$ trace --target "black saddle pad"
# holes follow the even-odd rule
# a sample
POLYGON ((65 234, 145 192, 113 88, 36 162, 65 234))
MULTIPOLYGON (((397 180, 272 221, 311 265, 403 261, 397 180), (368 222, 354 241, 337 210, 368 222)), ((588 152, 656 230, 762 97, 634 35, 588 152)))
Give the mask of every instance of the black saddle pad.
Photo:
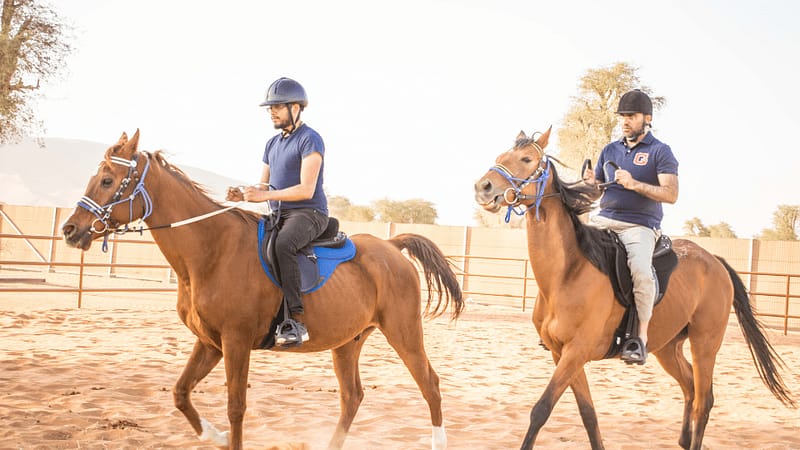
MULTIPOLYGON (((628 307, 634 305, 633 285, 630 270, 627 263, 627 251, 617 235, 610 230, 606 230, 611 236, 615 244, 615 250, 611 256, 612 273, 609 274, 617 300, 623 306, 628 307)), ((659 303, 667 289, 670 277, 678 262, 677 256, 672 249, 671 239, 663 234, 656 243, 652 263, 656 278, 657 286, 657 294, 654 305, 659 303)))

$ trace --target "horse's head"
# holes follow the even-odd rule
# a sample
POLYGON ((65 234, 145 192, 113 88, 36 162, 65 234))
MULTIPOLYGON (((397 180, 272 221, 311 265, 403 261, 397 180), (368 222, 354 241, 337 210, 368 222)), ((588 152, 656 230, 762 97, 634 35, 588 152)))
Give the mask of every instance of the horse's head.
POLYGON ((543 150, 547 145, 552 127, 537 138, 529 137, 521 131, 517 137, 514 147, 498 156, 495 161, 495 165, 479 180, 475 184, 475 200, 487 211, 496 212, 505 206, 513 208, 522 205, 529 208, 537 203, 542 197, 549 173, 550 163, 543 150))
POLYGON ((151 209, 150 199, 143 187, 143 180, 150 162, 138 152, 139 129, 129 140, 127 134, 123 132, 118 142, 107 149, 104 160, 100 163, 96 174, 91 177, 84 194, 76 209, 62 227, 65 242, 70 246, 88 250, 93 240, 111 233, 133 221, 148 216, 151 209))

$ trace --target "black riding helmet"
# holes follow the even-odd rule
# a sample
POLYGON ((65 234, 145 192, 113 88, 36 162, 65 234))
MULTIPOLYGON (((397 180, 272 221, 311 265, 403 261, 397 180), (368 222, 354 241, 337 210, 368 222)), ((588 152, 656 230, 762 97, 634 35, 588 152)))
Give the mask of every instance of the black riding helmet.
POLYGON ((279 104, 297 103, 301 106, 301 110, 307 106, 308 102, 307 96, 303 87, 296 81, 286 77, 282 77, 272 83, 267 90, 264 101, 258 106, 267 106, 279 104))
POLYGON ((639 112, 648 115, 652 116, 653 108, 652 102, 649 96, 639 89, 634 89, 624 94, 620 99, 616 114, 630 114, 639 112))

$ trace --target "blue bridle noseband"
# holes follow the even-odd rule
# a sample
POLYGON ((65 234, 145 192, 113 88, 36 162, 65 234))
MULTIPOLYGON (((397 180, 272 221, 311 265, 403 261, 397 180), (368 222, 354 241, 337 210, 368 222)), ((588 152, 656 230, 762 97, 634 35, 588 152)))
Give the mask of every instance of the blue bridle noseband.
POLYGON ((87 210, 97 218, 92 224, 89 230, 91 233, 104 234, 103 251, 107 251, 107 240, 110 233, 122 234, 130 230, 128 224, 133 221, 133 202, 138 195, 142 196, 144 207, 144 212, 140 220, 144 220, 152 214, 152 201, 144 185, 144 181, 148 171, 150 163, 149 158, 145 157, 146 164, 140 179, 137 167, 137 154, 130 160, 114 156, 110 157, 111 162, 128 167, 128 173, 122 180, 110 203, 102 206, 88 196, 83 196, 77 205, 87 210), (129 220, 120 228, 110 217, 114 206, 129 201, 129 220), (136 185, 130 195, 126 198, 121 197, 132 181, 136 181, 136 185), (95 226, 99 221, 104 227, 99 231, 95 226))
POLYGON ((539 208, 542 200, 545 196, 544 192, 547 181, 551 174, 551 163, 549 158, 544 153, 542 148, 538 144, 533 144, 541 155, 539 165, 532 175, 524 179, 515 177, 512 174, 507 168, 500 164, 495 165, 490 170, 498 173, 506 179, 511 185, 503 194, 503 199, 509 204, 504 221, 509 223, 512 211, 519 216, 526 214, 531 208, 535 208, 536 220, 540 220, 539 213, 539 208), (536 184, 536 192, 535 196, 523 195, 522 190, 530 184, 536 184), (534 203, 524 208, 521 207, 521 200, 534 199, 534 203), (509 192, 514 196, 509 198, 509 192))

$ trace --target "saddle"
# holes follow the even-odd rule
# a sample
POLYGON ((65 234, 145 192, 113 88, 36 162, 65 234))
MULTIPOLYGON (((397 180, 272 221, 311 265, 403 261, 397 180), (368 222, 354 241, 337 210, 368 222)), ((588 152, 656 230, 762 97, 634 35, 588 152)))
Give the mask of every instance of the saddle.
MULTIPOLYGON (((328 279, 338 264, 352 259, 355 255, 355 246, 349 238, 343 232, 339 231, 339 220, 331 216, 324 232, 307 246, 298 251, 297 258, 301 276, 301 293, 306 294, 319 289, 328 279)), ((275 254, 275 242, 280 225, 277 215, 272 214, 263 217, 259 223, 258 236, 259 254, 264 271, 273 282, 280 287, 280 271, 275 254)))
MULTIPOLYGON (((339 264, 350 260, 356 255, 356 246, 343 232, 339 231, 339 221, 331 216, 324 232, 307 246, 300 250, 297 255, 297 259, 301 277, 301 293, 306 294, 321 288, 330 277, 339 264)), ((280 287, 280 271, 275 254, 275 240, 281 225, 277 213, 264 216, 260 221, 258 228, 258 236, 259 256, 263 269, 270 280, 280 287)), ((269 331, 259 346, 260 349, 269 349, 275 345, 275 331, 284 318, 286 303, 282 302, 277 314, 273 319, 269 331)))
MULTIPOLYGON (((630 270, 627 263, 627 251, 615 232, 605 230, 610 236, 614 244, 615 251, 609 253, 609 257, 612 270, 609 276, 617 300, 626 310, 621 322, 615 333, 612 343, 604 359, 616 357, 621 353, 622 347, 627 340, 638 335, 639 322, 634 300, 633 285, 630 270)), ((654 302, 654 306, 660 302, 668 286, 669 279, 678 262, 677 256, 672 249, 671 239, 667 235, 662 235, 656 243, 652 263, 656 287, 656 298, 654 302)))

